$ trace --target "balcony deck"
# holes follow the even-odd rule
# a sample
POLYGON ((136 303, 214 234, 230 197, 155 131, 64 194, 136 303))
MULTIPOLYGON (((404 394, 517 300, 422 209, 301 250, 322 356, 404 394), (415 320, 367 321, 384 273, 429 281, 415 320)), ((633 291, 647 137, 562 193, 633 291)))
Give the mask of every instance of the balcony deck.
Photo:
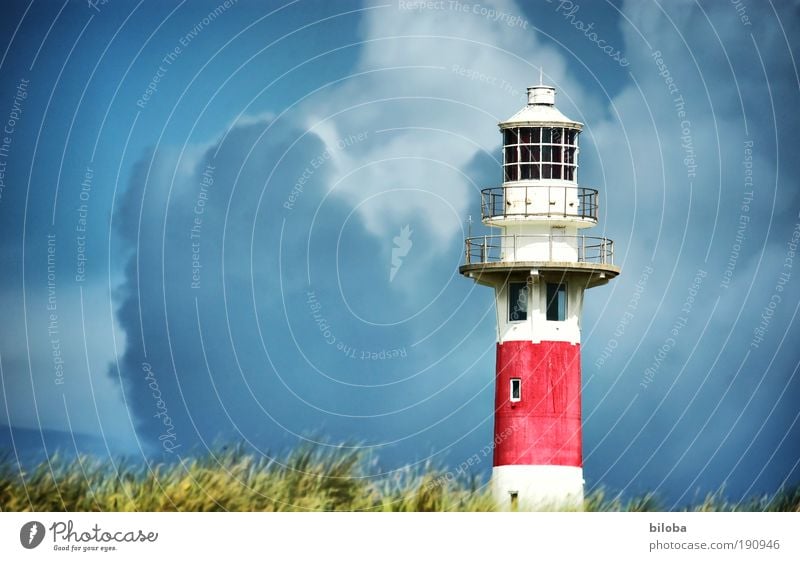
POLYGON ((586 223, 584 227, 596 225, 598 220, 598 190, 576 186, 528 185, 515 186, 511 184, 504 187, 489 188, 481 190, 481 213, 483 223, 491 224, 513 220, 542 219, 551 221, 561 219, 586 223))
POLYGON ((532 270, 579 274, 587 276, 587 286, 601 285, 620 274, 620 268, 613 263, 613 241, 603 237, 543 235, 492 235, 472 237, 465 240, 465 262, 459 269, 460 273, 480 281, 482 277, 491 277, 532 270))

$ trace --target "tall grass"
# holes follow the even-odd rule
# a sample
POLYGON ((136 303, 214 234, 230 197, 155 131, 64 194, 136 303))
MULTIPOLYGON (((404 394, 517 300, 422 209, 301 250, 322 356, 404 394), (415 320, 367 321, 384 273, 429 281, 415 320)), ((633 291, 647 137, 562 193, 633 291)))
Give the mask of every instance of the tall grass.
MULTIPOLYGON (((487 488, 476 480, 457 480, 443 470, 427 466, 418 470, 406 468, 381 476, 376 465, 355 447, 299 447, 280 460, 253 455, 238 447, 169 465, 161 464, 144 465, 125 462, 112 463, 84 456, 69 460, 56 455, 29 471, 22 471, 11 460, 0 461, 0 511, 378 511, 490 511, 495 509, 487 488)), ((685 509, 703 511, 800 511, 800 489, 795 488, 771 497, 756 498, 742 503, 729 503, 718 493, 710 495, 700 504, 685 509)), ((586 497, 584 508, 590 511, 658 511, 664 508, 653 494, 627 501, 608 496, 600 489, 586 497)))

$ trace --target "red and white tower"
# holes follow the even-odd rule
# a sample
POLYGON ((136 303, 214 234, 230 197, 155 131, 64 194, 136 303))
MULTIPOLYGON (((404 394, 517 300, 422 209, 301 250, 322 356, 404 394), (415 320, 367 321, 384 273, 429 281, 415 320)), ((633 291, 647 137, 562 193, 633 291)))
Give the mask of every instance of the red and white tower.
POLYGON ((501 509, 533 509, 551 506, 581 508, 583 499, 580 343, 581 315, 585 289, 606 283, 621 272, 613 263, 613 242, 605 238, 586 237, 580 231, 598 224, 598 190, 578 186, 578 137, 583 125, 564 116, 555 106, 555 88, 541 85, 528 88, 528 105, 499 126, 503 135, 503 187, 482 189, 481 211, 483 224, 500 229, 498 234, 466 238, 466 262, 459 272, 495 290, 497 318, 497 343, 495 413, 495 446, 491 487, 501 509))

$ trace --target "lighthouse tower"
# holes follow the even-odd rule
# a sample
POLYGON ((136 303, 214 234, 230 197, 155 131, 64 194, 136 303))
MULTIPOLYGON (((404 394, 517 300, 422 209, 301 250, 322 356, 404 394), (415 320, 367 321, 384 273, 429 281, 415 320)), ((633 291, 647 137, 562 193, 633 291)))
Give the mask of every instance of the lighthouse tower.
POLYGON ((482 223, 500 230, 497 234, 466 238, 466 259, 459 272, 483 285, 494 287, 497 319, 497 338, 494 440, 495 444, 491 485, 499 507, 508 510, 559 507, 581 508, 583 499, 580 340, 582 306, 585 290, 608 282, 621 272, 613 263, 613 242, 605 238, 585 236, 584 230, 598 224, 598 190, 578 186, 578 138, 583 125, 564 116, 555 106, 555 88, 541 85, 528 88, 528 105, 499 125, 503 136, 503 186, 481 190, 482 223))

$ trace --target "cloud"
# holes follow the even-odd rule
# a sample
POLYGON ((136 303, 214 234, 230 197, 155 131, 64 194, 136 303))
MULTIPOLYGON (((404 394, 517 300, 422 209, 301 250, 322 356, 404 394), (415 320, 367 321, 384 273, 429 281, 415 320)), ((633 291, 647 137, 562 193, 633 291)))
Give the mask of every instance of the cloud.
MULTIPOLYGON (((524 105, 524 91, 544 65, 548 82, 557 86, 559 108, 587 124, 582 136, 581 183, 601 188, 603 217, 597 232, 614 237, 623 276, 588 295, 583 327, 586 480, 624 490, 656 488, 676 498, 697 485, 715 489, 725 481, 742 493, 751 483, 741 455, 776 453, 758 486, 763 489, 792 474, 793 451, 779 445, 778 434, 793 434, 785 391, 797 395, 797 381, 786 377, 797 353, 779 345, 778 333, 793 326, 789 306, 776 313, 769 340, 741 365, 759 315, 769 301, 793 226, 791 185, 798 171, 783 136, 797 118, 787 114, 774 124, 769 106, 792 89, 782 44, 769 42, 760 47, 771 89, 749 69, 760 67, 758 53, 742 45, 749 37, 727 5, 707 8, 716 33, 710 33, 695 5, 670 6, 663 15, 630 2, 621 8, 635 27, 620 22, 630 74, 618 87, 589 83, 549 40, 479 14, 439 10, 405 11, 393 6, 368 11, 362 21, 362 42, 350 75, 327 85, 289 111, 241 119, 206 146, 158 147, 140 158, 119 211, 120 252, 129 256, 119 317, 127 342, 120 374, 141 435, 166 454, 216 439, 243 439, 272 450, 317 431, 374 445, 391 464, 433 455, 460 462, 490 438, 494 333, 493 295, 458 276, 466 215, 478 213, 478 189, 499 183, 497 123, 524 105), (752 140, 758 191, 747 213, 751 219, 729 288, 719 287, 732 254, 745 191, 743 162, 747 140, 752 140), (405 225, 412 231, 409 248, 391 283, 392 250, 405 225), (621 335, 614 335, 646 269, 652 268, 632 317, 621 335), (717 34, 732 58, 732 70, 703 57, 695 68, 692 53, 722 53, 717 34), (659 51, 684 101, 678 105, 652 52, 659 51), (669 348, 645 389, 642 382, 664 344, 669 348), (614 348, 601 366, 594 362, 614 340, 614 348), (765 422, 775 429, 758 434, 754 426, 765 422), (677 320, 688 315, 677 336, 671 334, 677 320), (785 162, 776 170, 772 165, 774 152, 785 162), (214 183, 204 191, 204 177, 210 173, 214 183), (735 75, 744 97, 730 85, 735 75), (682 311, 691 295, 691 312, 682 311)), ((500 1, 481 4, 498 12, 520 14, 519 6, 500 1)), ((596 48, 577 33, 575 53, 596 48)), ((768 24, 758 24, 753 31, 760 38, 768 24)))
MULTIPOLYGON (((124 247, 131 252, 120 317, 129 340, 122 371, 144 435, 164 436, 163 416, 156 418, 151 387, 143 382, 142 362, 158 365, 158 393, 169 397, 170 421, 188 443, 220 433, 248 434, 272 423, 277 439, 325 424, 341 434, 359 418, 366 428, 354 434, 405 438, 410 407, 419 413, 418 432, 453 414, 436 410, 452 381, 426 370, 442 359, 442 351, 432 344, 450 336, 431 327, 442 309, 485 316, 487 311, 462 309, 463 295, 473 289, 456 276, 464 218, 480 186, 463 172, 478 163, 495 165, 487 155, 500 141, 495 124, 518 109, 538 67, 529 61, 542 59, 553 78, 565 83, 560 57, 524 33, 508 34, 508 27, 483 16, 448 12, 406 12, 395 8, 374 10, 363 22, 363 43, 352 76, 323 90, 284 116, 240 120, 201 159, 167 147, 144 156, 137 165, 119 214, 124 247), (191 290, 191 224, 204 168, 213 162, 216 171, 202 223, 200 289, 191 290), (407 223, 413 232, 413 245, 390 286, 392 240, 407 223), (333 346, 320 335, 307 303, 309 291, 319 299, 337 340, 333 346), (414 352, 415 361, 385 361, 384 354, 414 352), (453 37, 441 37, 441 28, 456 17, 453 37), (406 380, 403 395, 385 384, 406 380), (510 76, 525 76, 518 84, 498 85, 510 76), (427 347, 411 346, 424 336, 433 337, 427 347), (305 417, 290 414, 289 404, 302 407, 305 417), (380 368, 381 378, 363 378, 373 368, 380 368), (296 371, 312 370, 308 381, 296 371), (268 393, 286 396, 280 404, 268 393), (494 86, 475 76, 493 77, 494 86)), ((513 4, 493 1, 486 6, 511 12, 513 4)), ((468 370, 469 360, 444 363, 468 370)), ((485 375, 470 382, 486 388, 485 375)))
MULTIPOLYGON (((754 484, 740 461, 745 450, 775 451, 775 461, 764 466, 778 482, 792 476, 794 451, 777 443, 785 431, 797 432, 790 424, 757 435, 752 427, 773 421, 791 406, 778 396, 786 390, 797 396, 798 382, 787 377, 798 357, 794 349, 777 348, 779 334, 774 331, 765 348, 751 346, 761 310, 767 305, 783 266, 787 240, 797 222, 795 196, 788 187, 797 181, 796 159, 783 160, 792 148, 782 138, 798 117, 787 113, 774 122, 770 106, 781 104, 784 93, 797 90, 783 44, 759 41, 776 26, 772 18, 763 18, 753 26, 755 45, 730 6, 718 5, 702 9, 693 5, 664 7, 664 14, 631 1, 621 8, 632 23, 623 27, 632 80, 611 101, 610 119, 594 119, 584 138, 583 178, 604 186, 606 206, 605 229, 614 237, 623 272, 606 299, 587 299, 589 315, 599 319, 584 332, 584 357, 598 356, 612 345, 611 358, 600 366, 586 365, 588 403, 593 404, 587 441, 602 439, 602 449, 593 450, 586 471, 605 475, 603 483, 625 489, 638 486, 645 477, 657 491, 680 490, 672 498, 687 501, 696 487, 713 488, 727 482, 730 492, 739 493, 769 486, 767 477, 754 484), (622 336, 610 335, 601 327, 619 325, 647 266, 655 269, 622 336), (648 368, 655 368, 655 382, 644 390, 639 388, 648 368), (746 184, 744 162, 751 156, 754 186, 746 184), (706 275, 699 287, 692 291, 699 270, 706 275), (763 58, 768 83, 758 69, 763 58), (732 65, 712 63, 729 56, 732 65), (775 153, 786 163, 776 169, 775 153), (732 283, 724 282, 728 267, 732 283)), ((783 331, 794 324, 788 312, 775 321, 783 331)))
MULTIPOLYGON (((445 3, 443 9, 407 10, 396 5, 368 12, 363 21, 363 40, 359 59, 350 76, 304 106, 308 127, 319 135, 331 150, 339 139, 364 131, 370 133, 370 140, 353 147, 341 155, 333 194, 354 206, 370 234, 382 237, 393 235, 411 219, 441 242, 427 248, 432 256, 441 253, 456 234, 461 235, 461 220, 479 200, 478 186, 462 170, 482 150, 495 154, 501 138, 495 124, 516 112, 526 101, 526 87, 534 83, 543 65, 549 82, 557 84, 564 96, 580 101, 581 91, 576 82, 568 77, 563 57, 541 42, 537 35, 481 15, 447 8, 445 3)), ((480 5, 500 14, 520 14, 519 7, 509 1, 492 1, 480 5)), ((495 182, 500 183, 499 166, 495 182)))

